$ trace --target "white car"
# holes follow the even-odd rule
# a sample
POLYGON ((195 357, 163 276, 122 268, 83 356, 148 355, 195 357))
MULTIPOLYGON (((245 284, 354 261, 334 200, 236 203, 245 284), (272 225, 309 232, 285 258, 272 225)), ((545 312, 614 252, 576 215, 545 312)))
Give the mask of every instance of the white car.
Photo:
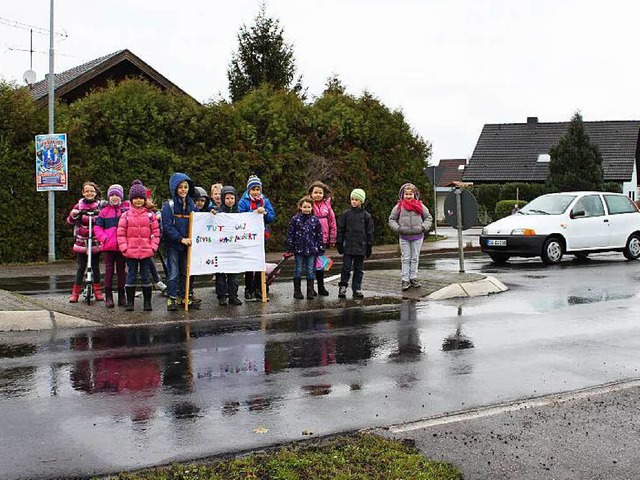
POLYGON ((490 256, 495 263, 505 263, 511 256, 528 257, 540 256, 545 264, 558 264, 565 253, 572 254, 579 258, 586 258, 589 253, 609 251, 621 251, 628 260, 640 258, 640 212, 632 200, 623 194, 589 191, 591 192, 568 192, 549 194, 538 197, 514 214, 492 223, 484 228, 480 237, 481 250, 490 256))

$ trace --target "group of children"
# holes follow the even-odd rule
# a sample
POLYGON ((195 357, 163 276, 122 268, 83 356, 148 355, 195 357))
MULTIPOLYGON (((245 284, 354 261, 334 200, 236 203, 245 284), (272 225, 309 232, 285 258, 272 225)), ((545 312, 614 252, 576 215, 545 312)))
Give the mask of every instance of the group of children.
MULTIPOLYGON (((210 197, 203 188, 195 186, 189 176, 183 173, 174 173, 168 181, 172 198, 164 203, 161 212, 157 213, 149 191, 138 179, 133 182, 129 191, 129 201, 124 201, 124 188, 116 183, 108 188, 106 202, 99 200, 99 189, 93 181, 83 184, 82 197, 70 212, 66 222, 74 226, 75 242, 73 249, 77 255, 77 269, 70 302, 78 302, 88 258, 89 223, 87 214, 96 216, 92 254, 95 300, 104 300, 106 307, 113 308, 113 273, 117 274, 118 305, 133 311, 137 277, 139 272, 144 311, 152 311, 151 298, 153 283, 161 289, 165 286, 159 278, 153 259, 162 238, 166 251, 166 283, 167 311, 175 311, 187 301, 191 307, 199 308, 201 300, 194 297, 193 291, 187 292, 187 251, 192 242, 188 235, 191 212, 232 213, 253 212, 264 216, 265 240, 269 238, 269 226, 277 216, 270 201, 263 193, 261 179, 254 174, 249 177, 244 194, 238 200, 235 188, 218 183, 211 185, 210 197), (105 288, 103 297, 100 281, 100 255, 103 251, 105 262, 105 288)), ((374 229, 372 216, 362 207, 366 200, 365 191, 357 188, 350 193, 350 207, 337 218, 331 204, 331 191, 326 184, 315 180, 298 203, 299 212, 290 219, 285 248, 295 256, 293 282, 295 299, 303 299, 302 276, 304 271, 306 280, 306 298, 312 300, 316 295, 329 296, 324 281, 324 264, 317 259, 333 246, 344 257, 337 296, 345 299, 352 272, 352 294, 354 298, 363 298, 362 281, 364 273, 364 259, 370 257, 373 245, 374 229)), ((390 214, 389 225, 399 236, 402 255, 402 290, 420 286, 417 275, 419 253, 424 234, 429 231, 432 219, 427 208, 420 202, 418 188, 408 182, 401 187, 398 202, 390 214)), ((238 283, 236 273, 216 273, 216 293, 219 305, 243 305, 238 295, 238 283)), ((244 272, 245 300, 261 300, 261 272, 244 272)))

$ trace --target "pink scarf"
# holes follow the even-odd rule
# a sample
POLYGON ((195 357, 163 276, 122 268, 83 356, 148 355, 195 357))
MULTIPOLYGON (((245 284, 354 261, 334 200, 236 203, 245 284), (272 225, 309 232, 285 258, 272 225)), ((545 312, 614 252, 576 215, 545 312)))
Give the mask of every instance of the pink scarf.
POLYGON ((422 216, 423 212, 423 206, 421 201, 416 199, 408 200, 398 200, 398 204, 400 208, 403 208, 408 211, 414 211, 422 216))

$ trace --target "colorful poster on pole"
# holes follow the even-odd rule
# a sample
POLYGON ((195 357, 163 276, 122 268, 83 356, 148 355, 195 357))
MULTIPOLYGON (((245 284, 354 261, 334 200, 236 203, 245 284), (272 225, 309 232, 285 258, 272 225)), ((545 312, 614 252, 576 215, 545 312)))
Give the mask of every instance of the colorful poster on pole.
POLYGON ((68 157, 67 138, 66 134, 47 134, 45 135, 36 135, 35 140, 36 162, 36 179, 37 191, 64 191, 68 190, 68 157))
POLYGON ((193 213, 192 218, 191 233, 192 245, 190 249, 189 264, 191 275, 214 273, 239 273, 247 271, 265 271, 264 234, 264 216, 253 212, 232 214, 220 213, 214 215, 210 213, 193 213))

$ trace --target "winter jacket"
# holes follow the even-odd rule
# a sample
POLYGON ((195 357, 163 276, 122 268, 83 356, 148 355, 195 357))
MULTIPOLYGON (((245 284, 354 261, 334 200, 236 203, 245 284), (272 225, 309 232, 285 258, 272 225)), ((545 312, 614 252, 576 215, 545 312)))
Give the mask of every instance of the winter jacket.
POLYGON ((100 244, 100 251, 118 251, 117 236, 117 230, 118 222, 121 216, 130 206, 129 202, 125 201, 118 205, 109 204, 101 209, 96 222, 95 231, 95 235, 100 244))
POLYGON ((297 255, 310 256, 322 255, 324 251, 322 227, 318 218, 310 214, 307 215, 299 213, 292 217, 289 224, 287 239, 287 251, 297 255))
POLYGON ((336 217, 331 205, 331 200, 329 197, 318 202, 314 202, 313 209, 313 213, 319 220, 322 227, 323 235, 323 243, 326 245, 335 244, 336 240, 337 230, 336 217))
POLYGON ((189 229, 189 213, 197 211, 193 198, 195 191, 193 183, 189 177, 183 173, 174 173, 170 178, 169 185, 173 198, 164 204, 161 211, 163 239, 167 248, 172 248, 181 251, 186 251, 186 246, 181 243, 181 240, 188 237, 189 229), (189 192, 186 198, 186 206, 184 206, 182 201, 176 193, 176 189, 182 181, 187 181, 189 185, 189 192))
POLYGON ((267 213, 264 215, 265 231, 265 239, 269 238, 269 227, 266 225, 275 221, 276 215, 272 205, 268 198, 262 195, 255 201, 246 190, 237 205, 239 213, 249 212, 255 210, 260 207, 264 207, 267 213))
POLYGON ((415 211, 411 211, 401 207, 399 202, 391 211, 388 221, 390 227, 394 233, 404 239, 417 239, 421 238, 431 229, 432 217, 427 207, 422 204, 422 216, 415 211))
POLYGON ((144 208, 136 208, 132 207, 121 215, 117 229, 117 239, 118 247, 124 257, 132 259, 143 259, 153 257, 158 248, 160 239, 158 222, 154 213, 144 208))
POLYGON ((336 243, 343 254, 364 256, 372 249, 374 234, 374 227, 371 215, 363 207, 352 207, 342 213, 337 222, 337 236, 336 243))
POLYGON ((95 226, 98 215, 103 203, 97 199, 89 202, 82 197, 73 208, 72 210, 79 210, 80 214, 76 217, 73 217, 71 211, 67 218, 67 224, 74 226, 74 232, 75 242, 72 249, 75 253, 87 254, 87 249, 89 237, 89 216, 85 213, 93 212, 92 227, 93 231, 92 252, 97 254, 100 250, 100 246, 95 236, 95 226))

